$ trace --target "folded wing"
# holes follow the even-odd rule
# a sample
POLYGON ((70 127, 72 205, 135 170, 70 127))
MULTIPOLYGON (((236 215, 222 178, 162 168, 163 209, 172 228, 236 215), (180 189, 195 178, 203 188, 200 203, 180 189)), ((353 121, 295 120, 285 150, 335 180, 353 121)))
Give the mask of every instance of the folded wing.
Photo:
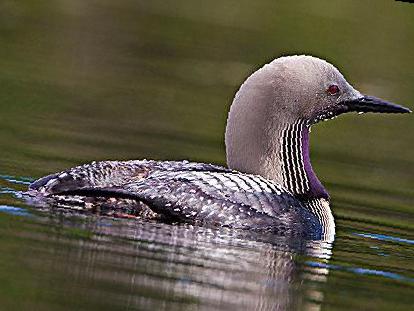
POLYGON ((308 231, 312 228, 318 228, 318 223, 314 216, 303 207, 299 206, 293 196, 280 186, 259 176, 244 174, 214 165, 188 162, 161 162, 145 161, 127 161, 123 162, 113 161, 94 162, 42 178, 32 184, 28 190, 47 196, 64 195, 69 196, 102 197, 133 200, 141 202, 148 206, 152 211, 159 214, 172 221, 188 221, 198 223, 208 223, 236 228, 253 229, 275 231, 291 230, 308 231))

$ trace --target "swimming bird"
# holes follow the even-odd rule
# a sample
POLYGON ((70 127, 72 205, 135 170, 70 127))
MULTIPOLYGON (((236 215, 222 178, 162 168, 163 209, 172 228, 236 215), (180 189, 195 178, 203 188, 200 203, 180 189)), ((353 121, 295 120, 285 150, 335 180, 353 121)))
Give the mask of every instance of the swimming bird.
POLYGON ((288 236, 321 237, 332 236, 335 231, 335 225, 329 202, 329 195, 312 169, 309 152, 309 130, 319 121, 334 118, 342 113, 353 112, 408 113, 409 109, 374 97, 363 95, 351 86, 334 66, 326 61, 312 56, 297 55, 280 57, 265 65, 247 78, 236 94, 229 111, 225 135, 227 168, 216 165, 190 162, 141 160, 123 161, 100 161, 75 167, 41 178, 30 185, 27 194, 33 197, 84 205, 99 204, 115 208, 120 205, 134 211, 140 216, 172 222, 185 222, 214 225, 259 231, 267 231, 288 236))

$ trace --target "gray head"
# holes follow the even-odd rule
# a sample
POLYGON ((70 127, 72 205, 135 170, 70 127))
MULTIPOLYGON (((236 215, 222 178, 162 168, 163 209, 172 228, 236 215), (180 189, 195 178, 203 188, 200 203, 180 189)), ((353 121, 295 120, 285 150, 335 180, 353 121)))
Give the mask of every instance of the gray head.
MULTIPOLYGON (((354 111, 361 112, 389 112, 400 113, 409 112, 408 109, 368 96, 364 96, 347 82, 339 70, 329 63, 316 57, 302 55, 281 57, 276 59, 255 72, 245 81, 235 98, 235 102, 241 100, 247 96, 250 101, 252 94, 270 97, 266 105, 269 113, 276 114, 281 121, 292 121, 300 118, 312 123, 346 112, 354 111)), ((255 100, 248 105, 255 106, 259 104, 255 100)))
POLYGON ((287 127, 307 128, 321 120, 332 118, 340 114, 353 111, 362 112, 407 113, 409 109, 372 97, 363 95, 351 86, 334 66, 323 60, 310 56, 288 56, 278 58, 255 72, 243 83, 236 95, 230 109, 226 131, 226 145, 228 167, 250 173, 259 174, 285 184, 281 168, 284 156, 281 152, 282 136, 287 127))

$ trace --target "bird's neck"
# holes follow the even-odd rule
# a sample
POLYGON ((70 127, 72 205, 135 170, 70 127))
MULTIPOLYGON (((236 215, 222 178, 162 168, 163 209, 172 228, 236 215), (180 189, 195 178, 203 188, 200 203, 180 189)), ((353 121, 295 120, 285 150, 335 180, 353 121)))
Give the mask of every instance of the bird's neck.
POLYGON ((313 170, 310 160, 310 148, 309 144, 310 136, 309 126, 303 121, 299 120, 291 124, 287 124, 282 127, 279 138, 279 149, 278 156, 269 158, 268 161, 276 161, 275 165, 279 165, 281 173, 281 182, 290 192, 305 199, 315 199, 320 198, 329 199, 329 195, 317 177, 313 170))
POLYGON ((291 123, 282 122, 269 126, 257 127, 246 130, 253 131, 255 135, 250 135, 250 141, 243 136, 244 128, 238 131, 233 133, 227 137, 227 157, 230 168, 236 169, 247 173, 258 174, 281 185, 304 202, 319 199, 329 200, 329 195, 317 177, 312 168, 310 160, 309 147, 309 127, 305 121, 299 120, 291 123), (271 133, 266 129, 273 128, 271 133))

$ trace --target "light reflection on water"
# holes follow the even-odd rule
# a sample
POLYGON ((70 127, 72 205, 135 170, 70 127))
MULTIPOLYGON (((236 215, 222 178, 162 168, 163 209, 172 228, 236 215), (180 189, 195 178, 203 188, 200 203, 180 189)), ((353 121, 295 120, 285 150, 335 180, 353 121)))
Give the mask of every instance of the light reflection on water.
POLYGON ((368 275, 372 275, 384 277, 389 278, 396 280, 406 281, 409 282, 414 283, 414 278, 405 277, 396 273, 389 272, 385 271, 369 269, 357 267, 346 267, 335 265, 331 265, 308 261, 307 264, 312 267, 315 267, 324 268, 328 270, 343 270, 351 272, 357 274, 368 275))
POLYGON ((380 240, 387 241, 399 242, 400 243, 414 244, 414 240, 407 239, 391 236, 381 234, 365 233, 354 233, 357 235, 364 237, 380 240))
MULTIPOLYGON (((10 206, 4 205, 0 205, 0 212, 5 213, 7 213, 13 215, 25 216, 29 216, 31 215, 26 209, 17 207, 10 206)), ((1 192, 0 190, 0 194, 2 194, 5 192, 1 192)), ((8 193, 12 193, 12 191, 8 192, 8 193)))

